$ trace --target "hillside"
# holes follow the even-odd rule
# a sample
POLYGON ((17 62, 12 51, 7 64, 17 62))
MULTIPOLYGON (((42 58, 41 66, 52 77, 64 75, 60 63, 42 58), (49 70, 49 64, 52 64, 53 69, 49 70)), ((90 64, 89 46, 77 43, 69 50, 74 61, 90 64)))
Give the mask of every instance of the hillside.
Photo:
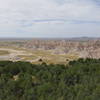
POLYGON ((1 39, 0 42, 0 60, 4 60, 19 61, 28 61, 34 64, 38 64, 40 63, 40 59, 42 59, 42 61, 47 63, 49 64, 53 63, 54 64, 66 64, 70 61, 75 60, 79 58, 92 58, 99 59, 100 57, 100 39, 98 38, 82 38, 62 39, 57 38, 53 39, 49 39, 48 38, 44 39, 11 39, 1 39))
POLYGON ((28 42, 25 46, 27 48, 28 48, 35 50, 39 50, 37 49, 44 50, 52 50, 54 54, 76 54, 80 57, 85 58, 89 57, 87 58, 98 58, 96 59, 100 58, 100 39, 98 38, 99 39, 91 38, 75 38, 71 39, 67 40, 69 39, 60 39, 56 40, 58 39, 50 40, 34 39, 28 42))
POLYGON ((100 98, 100 58, 99 60, 93 59, 80 59, 78 60, 69 62, 69 65, 58 65, 60 64, 53 65, 55 64, 47 65, 46 63, 35 65, 28 62, 22 62, 0 61, 0 100, 99 100, 100 98))

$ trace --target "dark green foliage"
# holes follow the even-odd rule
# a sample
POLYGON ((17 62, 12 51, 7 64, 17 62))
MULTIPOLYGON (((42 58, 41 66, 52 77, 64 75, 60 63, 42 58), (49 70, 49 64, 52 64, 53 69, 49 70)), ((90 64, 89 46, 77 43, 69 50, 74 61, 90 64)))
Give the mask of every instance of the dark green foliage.
POLYGON ((45 63, 34 65, 28 62, 22 62, 0 61, 0 100, 100 100, 100 59, 88 59, 90 58, 84 59, 80 58, 79 60, 75 61, 71 61, 68 66, 62 65, 58 65, 60 64, 54 65, 52 64, 48 65, 45 63))
POLYGON ((42 62, 44 60, 40 59, 39 58, 39 62, 42 62))

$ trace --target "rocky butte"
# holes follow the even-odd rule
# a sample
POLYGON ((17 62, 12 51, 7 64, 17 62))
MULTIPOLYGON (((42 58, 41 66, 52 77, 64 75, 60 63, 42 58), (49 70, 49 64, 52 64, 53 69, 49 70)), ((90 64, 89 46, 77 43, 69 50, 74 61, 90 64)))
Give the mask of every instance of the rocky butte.
POLYGON ((79 55, 79 57, 85 58, 89 57, 87 58, 96 58, 96 59, 100 58, 100 39, 98 38, 99 39, 95 38, 97 39, 93 38, 94 39, 90 38, 75 38, 77 39, 73 38, 75 39, 32 39, 32 40, 27 42, 25 45, 26 48, 29 48, 35 50, 51 50, 55 51, 52 53, 58 54, 62 54, 75 53, 79 55))

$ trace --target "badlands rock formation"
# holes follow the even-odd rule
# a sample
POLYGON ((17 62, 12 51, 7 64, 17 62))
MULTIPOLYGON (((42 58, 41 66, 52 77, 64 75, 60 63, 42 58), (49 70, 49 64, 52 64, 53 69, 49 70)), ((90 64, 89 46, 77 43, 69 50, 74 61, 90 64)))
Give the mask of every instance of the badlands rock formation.
POLYGON ((60 40, 54 39, 51 40, 47 39, 49 40, 45 39, 44 40, 42 39, 34 39, 26 43, 25 47, 28 48, 35 50, 33 49, 37 50, 39 49, 46 50, 50 50, 55 51, 52 53, 58 54, 62 54, 75 53, 79 55, 79 57, 88 58, 86 57, 92 58, 96 58, 96 59, 100 58, 100 39, 88 40, 68 40, 64 39, 62 40, 58 39, 60 40))

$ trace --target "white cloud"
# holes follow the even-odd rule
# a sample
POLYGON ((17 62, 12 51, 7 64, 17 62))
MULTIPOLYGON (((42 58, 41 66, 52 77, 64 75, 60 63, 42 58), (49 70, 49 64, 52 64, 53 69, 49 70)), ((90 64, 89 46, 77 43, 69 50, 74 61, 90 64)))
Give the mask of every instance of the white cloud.
POLYGON ((96 32, 97 34, 100 33, 100 29, 98 28, 100 25, 100 24, 92 23, 93 21, 98 22, 100 21, 100 7, 97 2, 94 1, 96 0, 62 0, 62 2, 59 0, 0 0, 0 34, 5 33, 5 35, 12 32, 12 34, 18 34, 19 31, 17 30, 20 30, 20 32, 26 32, 21 34, 24 36, 23 34, 27 34, 30 33, 29 37, 30 35, 31 37, 33 32, 33 36, 38 36, 35 34, 38 34, 40 36, 48 34, 49 36, 55 33, 55 35, 61 34, 61 33, 65 34, 66 37, 68 32, 70 32, 72 37, 73 34, 77 34, 77 35, 81 34, 85 35, 88 33, 93 34, 96 32), (75 20, 81 20, 86 22, 87 20, 87 23, 83 24, 82 23, 78 24, 73 22, 75 20), (91 22, 89 25, 89 27, 88 28, 88 23, 91 22), (51 22, 50 20, 51 18, 51 22), (91 29, 92 27, 92 31, 91 29))

